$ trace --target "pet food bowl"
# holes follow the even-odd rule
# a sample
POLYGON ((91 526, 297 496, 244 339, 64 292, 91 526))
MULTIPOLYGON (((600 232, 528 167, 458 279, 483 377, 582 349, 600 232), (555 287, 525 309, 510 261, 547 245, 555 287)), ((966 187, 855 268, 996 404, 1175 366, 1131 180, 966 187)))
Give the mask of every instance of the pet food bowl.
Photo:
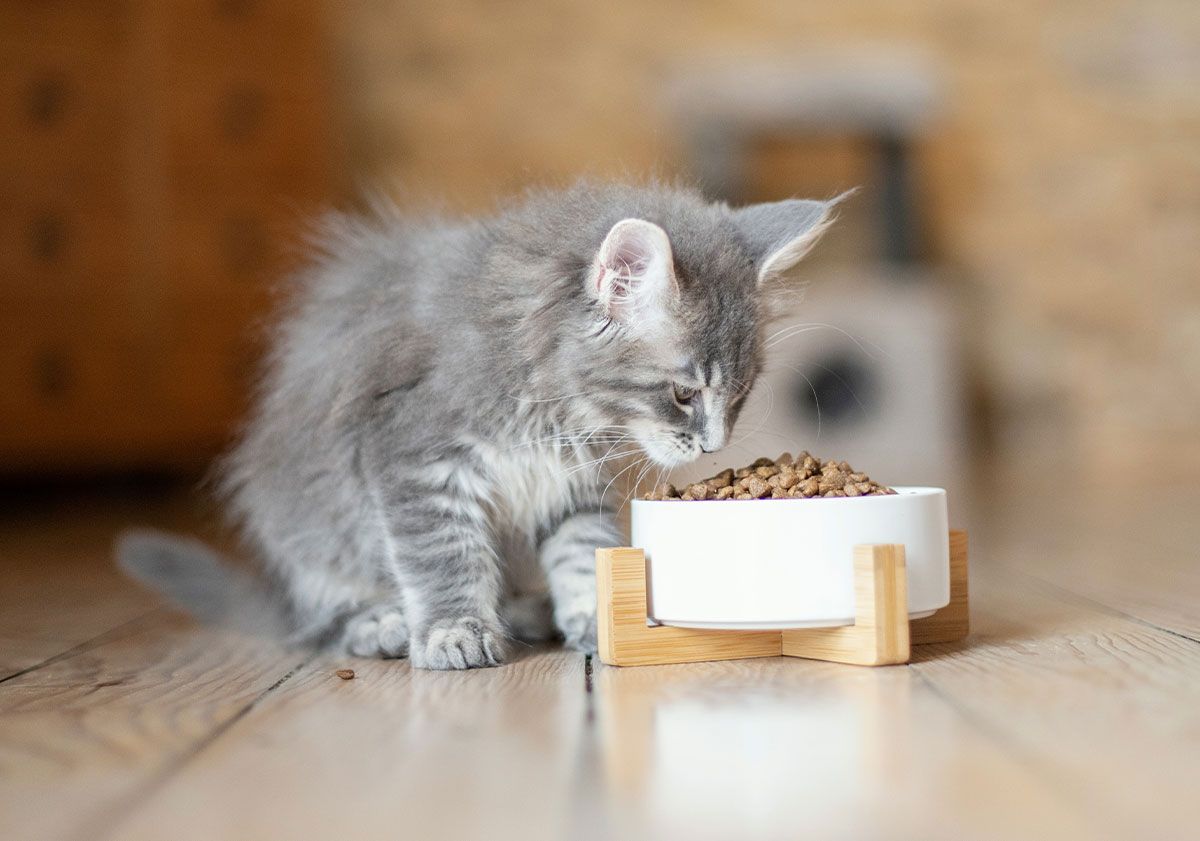
POLYGON ((949 603, 949 549, 946 492, 941 488, 899 487, 896 495, 841 498, 697 501, 634 501, 632 507, 632 545, 643 550, 647 558, 648 616, 657 623, 682 627, 734 629, 789 629, 853 624, 855 610, 853 560, 856 544, 904 544, 906 557, 909 618, 924 617, 949 603))

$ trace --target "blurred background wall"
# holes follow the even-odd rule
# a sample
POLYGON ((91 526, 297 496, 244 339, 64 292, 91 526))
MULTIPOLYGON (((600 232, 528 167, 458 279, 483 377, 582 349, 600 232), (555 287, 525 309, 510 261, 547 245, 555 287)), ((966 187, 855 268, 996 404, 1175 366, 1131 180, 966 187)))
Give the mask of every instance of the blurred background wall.
MULTIPOLYGON (((796 354, 826 354, 835 377, 807 371, 834 404, 845 381, 908 401, 844 411, 846 441, 878 437, 880 453, 894 451, 887 420, 906 437, 929 437, 924 459, 975 462, 1018 454, 1034 467, 1068 461, 1080 477, 1125 483, 1187 475, 1200 464, 1200 12, 1194 0, 1010 2, 631 2, 316 0, 182 0, 176 3, 7 0, 0 9, 0 324, 0 468, 6 472, 73 471, 164 465, 193 470, 222 446, 241 413, 271 286, 298 257, 296 234, 304 218, 324 203, 344 203, 364 188, 384 188, 404 206, 483 210, 524 187, 592 177, 666 177, 697 181, 715 196, 740 201, 823 194, 862 185, 812 266, 812 304, 825 323, 796 354), (858 365, 837 347, 836 328, 887 344, 858 365), (939 384, 934 394, 913 397, 902 377, 939 384), (860 435, 855 411, 880 414, 860 435)), ((810 428, 801 408, 779 431, 810 428)), ((801 389, 780 399, 804 402, 801 389)))

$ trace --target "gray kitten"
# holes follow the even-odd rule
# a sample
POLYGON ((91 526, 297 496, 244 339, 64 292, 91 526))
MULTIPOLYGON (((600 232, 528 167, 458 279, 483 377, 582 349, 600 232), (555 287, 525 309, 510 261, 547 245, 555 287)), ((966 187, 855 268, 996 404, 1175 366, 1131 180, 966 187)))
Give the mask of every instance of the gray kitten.
MULTIPOLYGON (((596 646, 594 549, 624 543, 617 527, 609 462, 640 449, 650 463, 670 467, 723 447, 760 368, 763 327, 773 314, 772 294, 829 224, 833 202, 793 200, 733 209, 680 188, 583 185, 561 192, 541 192, 480 221, 413 223, 388 212, 371 221, 338 216, 329 223, 322 257, 305 272, 276 336, 261 396, 244 438, 226 463, 223 487, 252 547, 283 591, 292 636, 336 641, 354 655, 410 658, 418 668, 458 669, 499 664, 509 634, 537 636, 525 591, 548 587, 554 624, 570 646, 590 653, 596 646)), ((147 533, 126 537, 119 554, 126 569, 201 614, 214 616, 247 595, 216 557, 196 544, 147 533)))

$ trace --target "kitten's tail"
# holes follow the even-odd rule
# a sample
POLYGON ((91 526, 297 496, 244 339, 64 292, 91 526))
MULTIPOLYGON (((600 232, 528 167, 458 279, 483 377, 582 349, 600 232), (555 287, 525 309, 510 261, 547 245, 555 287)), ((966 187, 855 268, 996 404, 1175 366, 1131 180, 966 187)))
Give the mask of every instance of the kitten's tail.
POLYGON ((287 635, 282 608, 266 591, 258 580, 238 568, 214 550, 198 540, 150 530, 135 530, 123 533, 116 546, 117 565, 132 579, 164 596, 170 603, 208 624, 236 627, 240 630, 277 635, 287 635))

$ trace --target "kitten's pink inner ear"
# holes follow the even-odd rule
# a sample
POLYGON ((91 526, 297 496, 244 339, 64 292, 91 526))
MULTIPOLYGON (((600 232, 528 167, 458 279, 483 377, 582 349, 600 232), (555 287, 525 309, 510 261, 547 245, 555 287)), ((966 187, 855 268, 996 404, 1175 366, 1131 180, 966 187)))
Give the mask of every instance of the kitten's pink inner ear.
POLYGON ((605 238, 597 256, 597 269, 594 293, 610 309, 638 303, 652 303, 676 289, 672 251, 666 232, 659 226, 641 219, 631 218, 616 223, 605 238))

